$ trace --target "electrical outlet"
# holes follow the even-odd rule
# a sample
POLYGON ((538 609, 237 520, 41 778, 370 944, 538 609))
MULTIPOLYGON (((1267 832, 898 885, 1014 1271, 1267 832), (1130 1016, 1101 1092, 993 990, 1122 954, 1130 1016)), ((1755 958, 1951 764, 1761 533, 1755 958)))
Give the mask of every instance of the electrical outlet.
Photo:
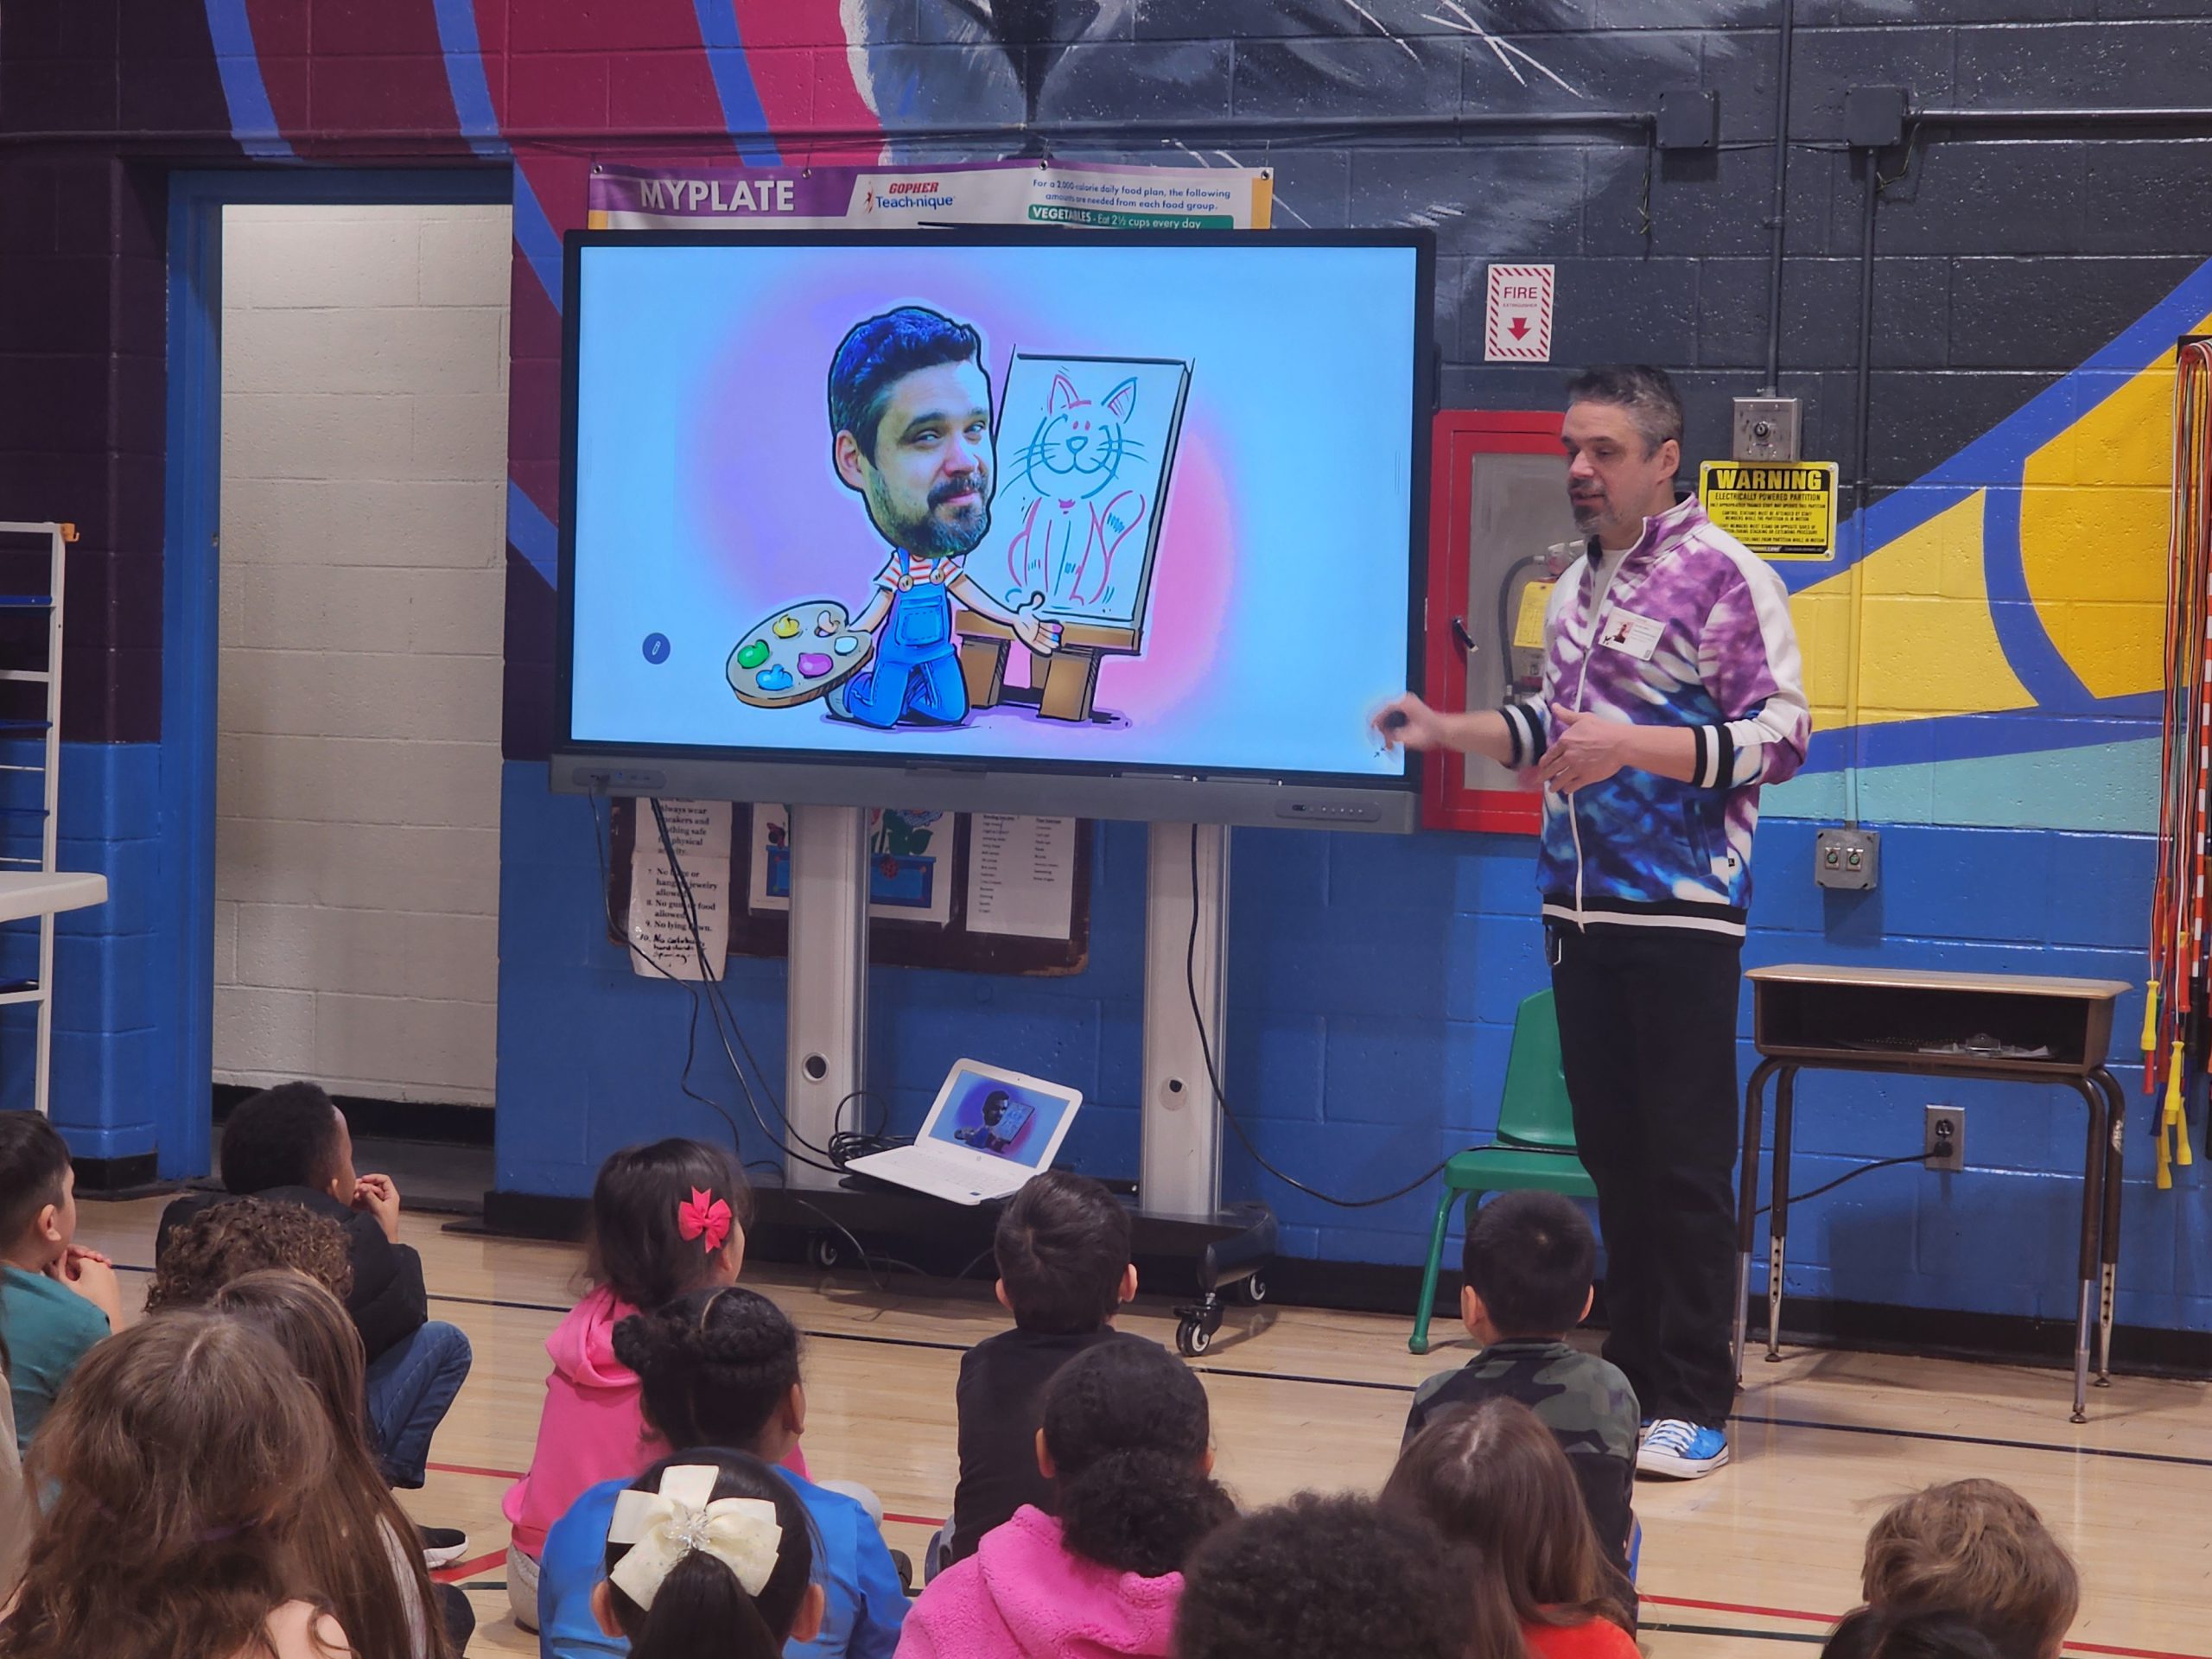
POLYGON ((1929 1169, 1957 1173, 1965 1169, 1963 1109, 1950 1106, 1929 1104, 1924 1108, 1924 1166, 1929 1169))
POLYGON ((1876 831, 1847 828, 1822 829, 1815 837, 1815 883, 1821 887, 1843 890, 1872 890, 1878 884, 1879 834, 1876 831))

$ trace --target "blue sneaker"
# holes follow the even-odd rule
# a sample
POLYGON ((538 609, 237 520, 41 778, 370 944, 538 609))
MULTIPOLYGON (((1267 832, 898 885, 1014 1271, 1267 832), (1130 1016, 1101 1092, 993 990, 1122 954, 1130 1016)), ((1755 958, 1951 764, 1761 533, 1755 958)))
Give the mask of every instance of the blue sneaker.
POLYGON ((1725 1433, 1718 1429, 1701 1427, 1681 1419, 1662 1419, 1656 1421, 1639 1448, 1636 1465, 1638 1473, 1686 1479, 1703 1478, 1729 1461, 1729 1449, 1725 1433))

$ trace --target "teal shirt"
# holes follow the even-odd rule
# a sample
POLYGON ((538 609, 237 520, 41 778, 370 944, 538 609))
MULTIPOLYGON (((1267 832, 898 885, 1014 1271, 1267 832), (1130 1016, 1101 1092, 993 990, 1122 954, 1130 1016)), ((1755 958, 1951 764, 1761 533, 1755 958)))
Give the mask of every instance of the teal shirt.
POLYGON ((107 1316, 91 1301, 61 1282, 10 1266, 0 1267, 0 1338, 4 1338, 9 1354, 8 1376, 16 1419, 16 1433, 18 1448, 26 1450, 50 1407, 84 1354, 111 1333, 107 1316))

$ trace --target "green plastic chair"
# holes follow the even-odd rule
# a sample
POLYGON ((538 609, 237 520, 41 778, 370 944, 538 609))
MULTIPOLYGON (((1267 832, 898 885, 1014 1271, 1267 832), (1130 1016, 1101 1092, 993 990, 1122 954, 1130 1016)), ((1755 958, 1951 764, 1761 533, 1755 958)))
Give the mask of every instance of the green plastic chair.
POLYGON ((1452 1156, 1444 1172, 1445 1188, 1437 1209, 1409 1349, 1416 1356, 1429 1351, 1428 1332, 1446 1233, 1453 1208, 1465 1194, 1471 1211, 1484 1195, 1497 1192, 1537 1189, 1576 1197, 1595 1197, 1595 1186, 1577 1155, 1552 991, 1545 990, 1529 996, 1518 1006, 1496 1140, 1452 1156))

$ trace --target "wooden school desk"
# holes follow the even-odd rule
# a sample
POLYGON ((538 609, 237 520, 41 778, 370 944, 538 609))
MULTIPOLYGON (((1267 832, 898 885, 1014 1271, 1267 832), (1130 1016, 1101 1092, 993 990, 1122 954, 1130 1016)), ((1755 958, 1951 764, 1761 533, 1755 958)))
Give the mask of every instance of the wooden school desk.
POLYGON ((2116 1000, 2133 987, 2120 981, 1788 964, 1752 969, 1754 1045, 1764 1057, 1747 1085, 1738 1216, 1739 1255, 1734 1349, 1739 1382, 1745 1352, 1750 1273, 1761 1147, 1763 1090, 1770 1077, 1776 1081, 1773 1177, 1769 1228, 1768 1358, 1777 1360, 1788 1220, 1794 1086, 1797 1072, 1807 1068, 2066 1086, 2079 1093, 2088 1110, 2079 1247, 2073 1422, 2084 1422, 2093 1294, 2099 1327, 2098 1383, 2107 1385, 2119 1240, 2124 1094, 2105 1065, 2116 1000))

